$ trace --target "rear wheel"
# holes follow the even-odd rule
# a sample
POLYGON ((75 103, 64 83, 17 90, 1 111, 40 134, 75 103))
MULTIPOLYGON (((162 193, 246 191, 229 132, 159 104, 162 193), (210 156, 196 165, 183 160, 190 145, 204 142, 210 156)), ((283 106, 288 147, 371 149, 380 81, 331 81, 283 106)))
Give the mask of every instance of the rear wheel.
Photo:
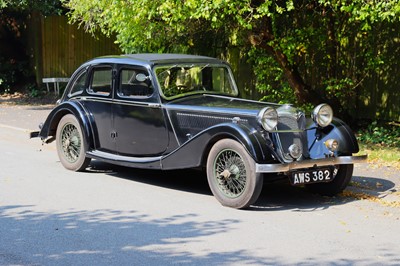
POLYGON ((75 116, 71 114, 66 114, 60 121, 57 128, 56 139, 57 152, 60 160, 63 166, 69 170, 78 171, 82 171, 88 166, 90 162, 90 158, 86 158, 87 145, 79 123, 75 116))
POLYGON ((311 192, 327 196, 333 196, 341 192, 346 188, 350 181, 352 177, 353 173, 353 164, 350 164, 346 165, 338 165, 336 171, 336 175, 332 182, 326 183, 319 183, 306 185, 307 189, 309 189, 311 192))
POLYGON ((217 142, 212 148, 209 154, 207 162, 207 177, 210 188, 213 194, 222 205, 239 209, 247 207, 255 202, 258 198, 261 192, 263 183, 262 175, 255 172, 255 161, 250 157, 245 149, 241 144, 234 140, 228 139, 224 139, 217 142))

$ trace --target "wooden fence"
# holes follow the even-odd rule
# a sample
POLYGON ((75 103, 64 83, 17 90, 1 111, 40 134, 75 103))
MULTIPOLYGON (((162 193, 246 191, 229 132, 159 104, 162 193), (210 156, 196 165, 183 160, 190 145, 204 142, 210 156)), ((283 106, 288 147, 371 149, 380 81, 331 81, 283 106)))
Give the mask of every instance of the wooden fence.
POLYGON ((121 54, 121 51, 115 43, 113 38, 109 38, 101 34, 93 36, 75 25, 69 24, 66 16, 49 16, 41 19, 41 66, 42 77, 70 77, 74 70, 81 64, 89 59, 99 56, 114 54, 121 54))

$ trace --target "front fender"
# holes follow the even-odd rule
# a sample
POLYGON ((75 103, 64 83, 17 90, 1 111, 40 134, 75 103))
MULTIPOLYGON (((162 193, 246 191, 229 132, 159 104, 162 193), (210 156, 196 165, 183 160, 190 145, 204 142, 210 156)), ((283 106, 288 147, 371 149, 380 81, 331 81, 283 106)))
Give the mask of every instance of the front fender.
POLYGON ((359 147, 355 136, 350 127, 341 120, 334 117, 332 124, 324 128, 319 128, 315 126, 307 131, 309 148, 311 158, 322 158, 326 157, 325 155, 330 153, 324 144, 326 140, 331 139, 336 139, 339 144, 339 149, 335 152, 335 156, 348 155, 359 152, 359 147))
POLYGON ((40 131, 38 135, 42 140, 52 137, 51 139, 54 140, 56 136, 57 127, 61 118, 67 114, 72 114, 76 117, 80 124, 82 131, 85 136, 85 140, 89 146, 87 147, 92 147, 93 132, 91 126, 92 118, 85 109, 79 102, 73 101, 69 101, 60 104, 53 109, 48 116, 42 126, 40 131))
POLYGON ((264 162, 273 160, 270 153, 266 152, 262 147, 270 146, 271 144, 261 136, 256 130, 252 129, 245 125, 232 123, 222 123, 224 124, 219 124, 202 131, 187 141, 174 151, 162 157, 161 161, 162 165, 162 169, 169 169, 190 168, 202 166, 207 158, 208 153, 214 143, 224 138, 229 138, 234 139, 242 144, 253 159, 257 162, 264 162))

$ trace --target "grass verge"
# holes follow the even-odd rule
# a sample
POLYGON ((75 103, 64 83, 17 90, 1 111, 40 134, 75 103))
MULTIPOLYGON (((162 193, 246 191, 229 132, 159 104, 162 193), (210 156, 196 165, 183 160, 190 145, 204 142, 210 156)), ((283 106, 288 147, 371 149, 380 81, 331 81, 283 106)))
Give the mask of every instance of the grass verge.
POLYGON ((381 166, 388 166, 400 169, 400 147, 390 147, 384 146, 380 144, 372 144, 368 143, 368 144, 362 142, 359 143, 360 149, 359 155, 368 154, 368 161, 369 163, 378 167, 381 166))

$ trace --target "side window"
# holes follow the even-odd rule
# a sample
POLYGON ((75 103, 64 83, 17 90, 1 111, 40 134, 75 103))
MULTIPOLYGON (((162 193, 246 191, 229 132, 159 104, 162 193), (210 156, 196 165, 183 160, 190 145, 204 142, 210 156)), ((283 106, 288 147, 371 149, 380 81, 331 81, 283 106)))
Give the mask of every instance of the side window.
POLYGON ((88 93, 93 94, 105 96, 109 96, 111 94, 112 86, 112 68, 110 67, 100 67, 98 68, 94 68, 93 72, 92 77, 91 83, 88 89, 88 93))
POLYGON ((84 72, 80 74, 80 75, 76 80, 73 85, 68 95, 68 97, 72 97, 81 94, 85 88, 85 84, 87 75, 87 73, 85 70, 84 72))
POLYGON ((147 97, 152 95, 153 91, 151 88, 148 74, 146 70, 140 69, 126 68, 128 69, 120 69, 120 80, 118 90, 117 92, 118 96, 126 98, 133 98, 142 96, 147 97))

